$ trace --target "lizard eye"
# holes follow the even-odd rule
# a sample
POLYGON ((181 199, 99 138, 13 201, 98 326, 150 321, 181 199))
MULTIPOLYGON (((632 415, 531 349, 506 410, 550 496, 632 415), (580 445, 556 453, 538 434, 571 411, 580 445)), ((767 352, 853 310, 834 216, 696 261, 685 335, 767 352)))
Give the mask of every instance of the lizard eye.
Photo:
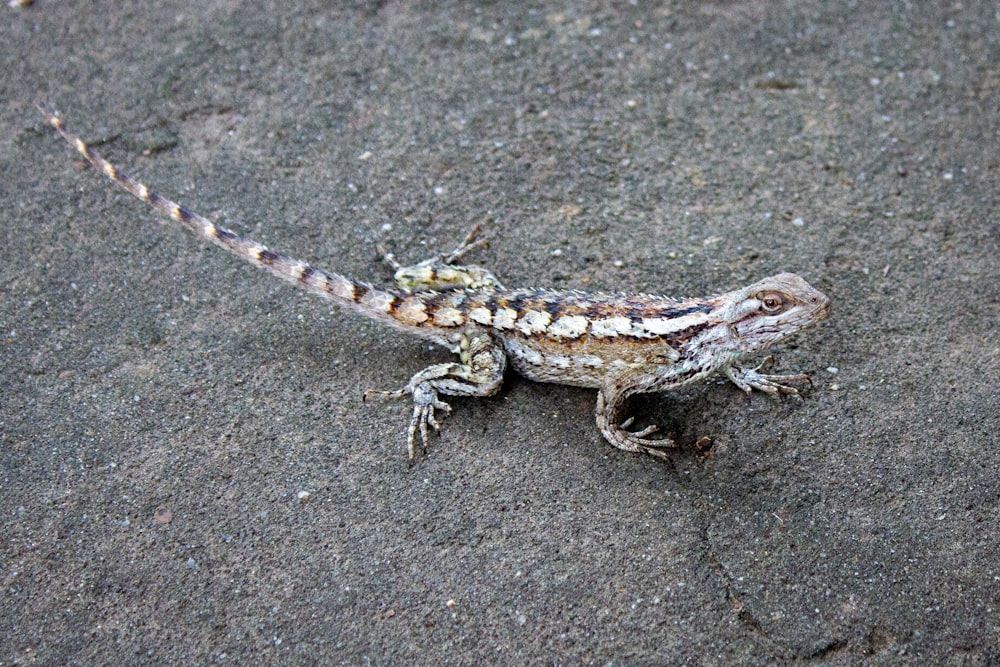
POLYGON ((784 300, 781 294, 770 292, 761 294, 758 297, 762 305, 764 312, 771 314, 779 313, 783 308, 784 304, 784 300))

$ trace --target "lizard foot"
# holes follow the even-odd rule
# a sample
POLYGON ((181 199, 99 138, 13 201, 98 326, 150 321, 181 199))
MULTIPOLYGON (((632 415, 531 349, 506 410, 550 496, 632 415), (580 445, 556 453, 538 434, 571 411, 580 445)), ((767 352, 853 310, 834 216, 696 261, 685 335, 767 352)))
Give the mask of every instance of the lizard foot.
MULTIPOLYGON (((458 247, 449 253, 442 253, 422 262, 421 264, 438 265, 450 265, 461 258, 474 249, 488 246, 488 240, 484 238, 476 239, 482 229, 481 223, 475 223, 458 247)), ((407 268, 396 259, 395 255, 378 241, 375 245, 376 251, 386 263, 395 271, 407 268)))
POLYGON ((414 461, 418 434, 422 450, 425 454, 428 449, 430 428, 439 431, 441 419, 451 413, 451 407, 438 396, 491 396, 500 388, 507 361, 504 350, 491 335, 483 332, 470 332, 468 336, 464 333, 458 342, 461 363, 449 362, 431 365, 413 375, 408 383, 399 390, 387 392, 383 391, 366 392, 364 398, 372 394, 390 398, 399 398, 409 394, 412 398, 414 406, 408 430, 407 444, 410 464, 414 461))
POLYGON ((475 223, 465 237, 458 247, 446 255, 439 256, 439 259, 445 264, 452 264, 474 249, 488 246, 488 239, 484 238, 476 239, 482 229, 481 223, 475 223))
POLYGON ((427 380, 415 383, 411 382, 406 386, 396 391, 367 390, 361 398, 365 402, 369 396, 377 396, 382 398, 393 399, 400 398, 408 394, 412 395, 414 406, 413 414, 408 429, 407 444, 409 463, 411 466, 415 460, 417 434, 419 434, 422 453, 426 454, 429 440, 429 427, 438 433, 440 429, 440 422, 434 410, 440 410, 446 417, 452 410, 449 404, 440 400, 436 389, 427 380))
POLYGON ((638 431, 627 431, 635 419, 631 417, 622 422, 618 427, 602 429, 602 433, 607 440, 615 446, 626 451, 645 453, 661 459, 668 458, 664 449, 676 447, 676 443, 669 438, 659 439, 650 439, 645 436, 659 432, 659 428, 655 424, 638 431))
POLYGON ((376 243, 376 249, 383 259, 394 271, 394 279, 400 288, 416 292, 435 290, 440 291, 455 289, 479 289, 491 287, 502 289, 502 285, 493 273, 481 267, 469 265, 464 267, 454 263, 473 250, 489 244, 485 238, 476 238, 481 229, 481 225, 475 224, 460 245, 449 253, 442 253, 414 265, 402 265, 392 253, 376 243))
POLYGON ((783 382, 802 381, 808 382, 812 386, 811 380, 807 374, 789 374, 781 375, 760 373, 759 370, 766 364, 772 361, 772 357, 768 357, 753 369, 745 369, 727 365, 725 372, 728 378, 742 390, 749 395, 754 388, 776 397, 783 393, 791 395, 801 400, 801 396, 796 388, 783 384, 783 382))

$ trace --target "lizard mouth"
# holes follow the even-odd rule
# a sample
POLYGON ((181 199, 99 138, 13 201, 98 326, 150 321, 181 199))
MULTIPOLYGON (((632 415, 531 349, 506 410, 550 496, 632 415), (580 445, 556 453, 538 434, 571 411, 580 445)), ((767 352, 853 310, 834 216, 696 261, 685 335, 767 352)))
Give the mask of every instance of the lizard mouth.
POLYGON ((824 296, 822 304, 816 311, 817 315, 817 319, 821 320, 826 318, 829 316, 831 309, 831 303, 830 299, 824 296))

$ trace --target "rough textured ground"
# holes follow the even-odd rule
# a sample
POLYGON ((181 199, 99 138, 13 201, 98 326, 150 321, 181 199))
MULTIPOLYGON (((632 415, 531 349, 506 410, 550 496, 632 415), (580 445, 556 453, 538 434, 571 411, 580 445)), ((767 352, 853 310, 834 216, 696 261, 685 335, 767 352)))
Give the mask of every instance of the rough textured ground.
POLYGON ((1 7, 0 223, 0 664, 54 664, 484 664, 996 664, 1000 658, 1000 389, 1000 123, 1000 15, 990 3, 625 3, 335 3, 38 1, 26 8, 1 7), (394 388, 443 354, 297 292, 172 227, 83 166, 33 110, 34 97, 46 97, 85 138, 164 193, 270 245, 361 278, 388 277, 370 245, 379 238, 413 261, 454 245, 474 220, 488 220, 493 245, 475 256, 510 284, 700 294, 731 289, 780 270, 798 271, 834 299, 832 319, 777 351, 777 369, 811 372, 816 385, 803 402, 747 399, 724 381, 636 401, 633 408, 677 437, 682 445, 668 464, 616 451, 603 442, 591 419, 594 392, 510 379, 498 398, 460 401, 426 460, 408 470, 403 445, 409 405, 360 402, 366 388, 394 388), (704 434, 715 439, 709 456, 694 446, 704 434))

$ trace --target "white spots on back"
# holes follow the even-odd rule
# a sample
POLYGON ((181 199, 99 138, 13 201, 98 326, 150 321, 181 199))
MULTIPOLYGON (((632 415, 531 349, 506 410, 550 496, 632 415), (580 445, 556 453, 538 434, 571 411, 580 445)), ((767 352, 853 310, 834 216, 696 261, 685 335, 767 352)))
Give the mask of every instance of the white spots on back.
POLYGON ((389 293, 376 290, 371 290, 364 294, 358 304, 364 309, 376 313, 389 313, 395 299, 393 295, 389 293))
POLYGON ((653 338, 683 331, 692 327, 703 324, 708 320, 708 315, 704 313, 695 313, 679 317, 647 317, 635 322, 627 317, 619 316, 596 320, 590 323, 590 335, 599 338, 612 338, 620 336, 626 336, 638 338, 653 338))
POLYGON ((578 315, 573 316, 563 315, 548 327, 547 331, 550 336, 557 338, 577 338, 587 333, 588 321, 586 317, 578 315))
POLYGON ((707 313, 695 313, 673 318, 644 318, 641 322, 641 326, 644 331, 652 335, 657 336, 678 332, 693 326, 706 322, 708 318, 707 313))
POLYGON ((545 332, 551 321, 551 317, 548 312, 535 310, 528 310, 523 315, 516 323, 516 328, 522 333, 527 336, 534 334, 545 332))
POLYGON ((628 317, 618 316, 600 320, 596 320, 591 323, 590 330, 590 335, 600 338, 607 338, 616 337, 620 335, 636 335, 639 331, 634 330, 632 321, 628 317))
POLYGON ((517 317, 517 312, 512 309, 504 307, 499 307, 494 315, 493 327, 501 330, 513 328, 517 317))
POLYGON ((449 327, 459 326, 466 321, 461 311, 453 307, 443 307, 434 312, 433 321, 436 326, 449 327))
POLYGON ((492 313, 486 308, 482 306, 475 307, 468 314, 469 319, 479 324, 486 326, 491 326, 493 322, 492 313))
POLYGON ((396 308, 395 317, 400 323, 410 326, 417 326, 430 319, 426 311, 426 306, 418 296, 410 296, 402 301, 402 303, 396 308))

